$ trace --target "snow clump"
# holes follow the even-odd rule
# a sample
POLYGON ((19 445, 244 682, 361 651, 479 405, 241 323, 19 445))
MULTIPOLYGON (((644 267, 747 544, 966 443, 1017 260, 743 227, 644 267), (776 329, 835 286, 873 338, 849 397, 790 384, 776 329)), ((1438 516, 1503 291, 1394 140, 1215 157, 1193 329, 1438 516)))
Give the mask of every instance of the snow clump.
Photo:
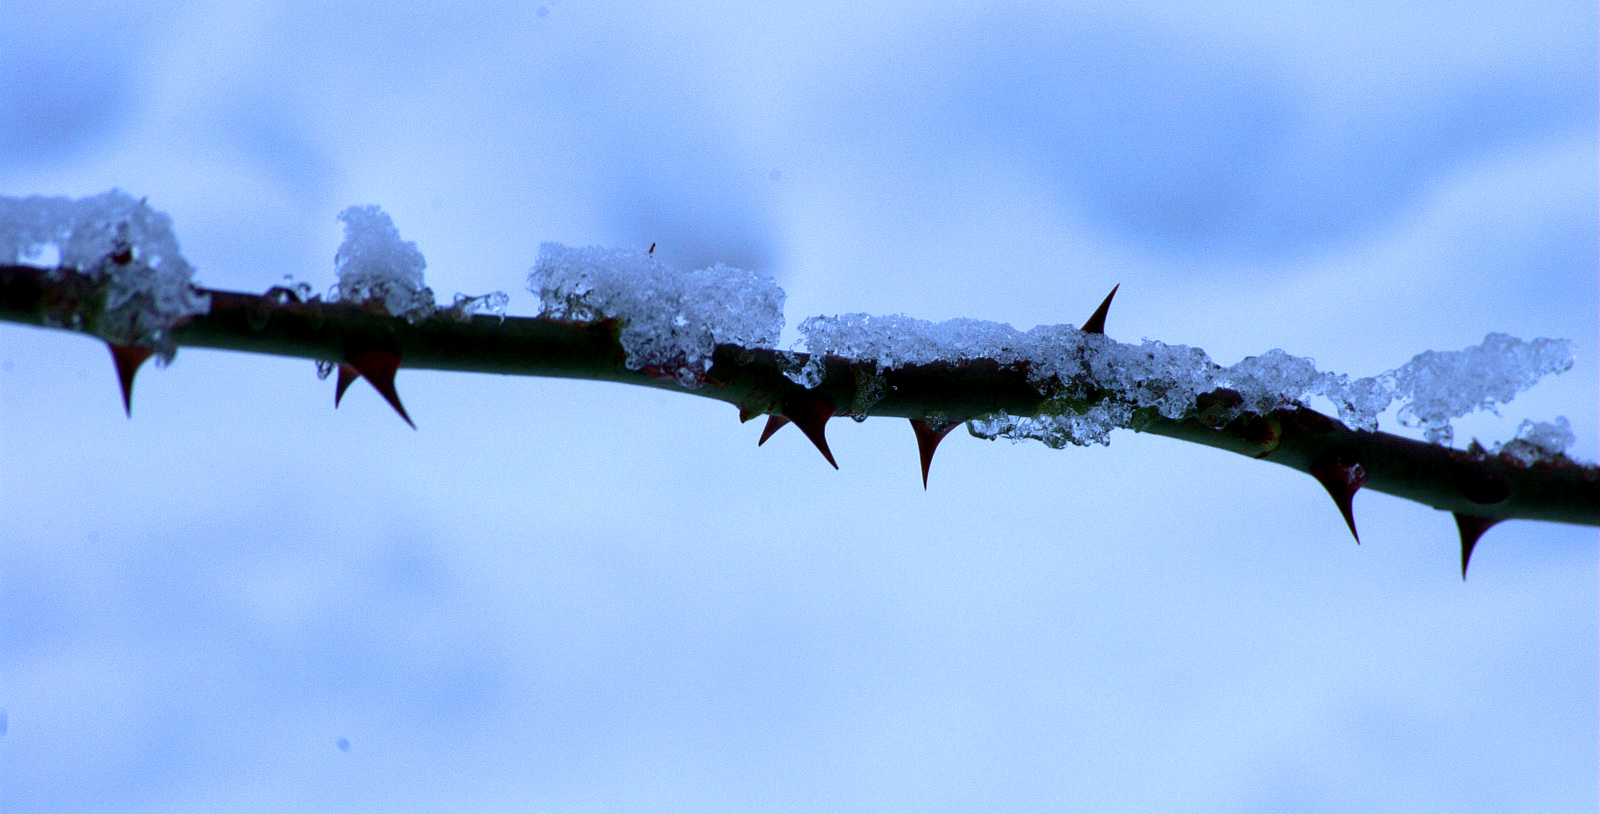
POLYGON ((345 238, 334 257, 339 279, 331 299, 353 302, 380 302, 391 315, 403 317, 414 323, 430 316, 436 308, 433 292, 423 284, 423 277, 426 261, 414 242, 402 241, 389 215, 376 205, 347 207, 338 217, 344 224, 345 238))
POLYGON ((555 243, 544 243, 528 280, 528 288, 540 297, 542 317, 579 321, 615 319, 621 323, 621 339, 628 369, 650 371, 669 377, 686 387, 696 387, 705 381, 716 344, 729 343, 749 347, 773 347, 782 329, 785 294, 769 275, 719 264, 687 273, 668 267, 645 252, 595 247, 573 248, 555 243))
POLYGON ((1564 454, 1565 450, 1575 442, 1576 437, 1567 418, 1563 416, 1553 422, 1539 422, 1524 420, 1520 425, 1514 440, 1501 445, 1496 445, 1495 453, 1509 456, 1525 466, 1538 462, 1555 460, 1564 454))
POLYGON ((1481 408, 1494 411, 1495 405, 1511 401, 1516 393, 1531 387, 1542 376, 1566 371, 1574 365, 1574 356, 1569 341, 1543 338, 1528 342, 1502 333, 1490 333, 1480 345, 1453 352, 1427 351, 1417 355, 1405 365, 1384 375, 1384 379, 1393 381, 1396 395, 1407 400, 1397 416, 1402 424, 1422 427, 1427 441, 1448 445, 1454 436, 1448 420, 1481 408))
POLYGON ((210 297, 197 291, 192 282, 194 270, 181 254, 168 216, 116 189, 98 195, 74 200, 63 197, 0 198, 0 262, 70 269, 90 276, 102 285, 103 301, 71 315, 68 327, 87 330, 114 344, 147 347, 156 350, 162 363, 170 361, 176 348, 168 333, 181 320, 210 311, 210 297))

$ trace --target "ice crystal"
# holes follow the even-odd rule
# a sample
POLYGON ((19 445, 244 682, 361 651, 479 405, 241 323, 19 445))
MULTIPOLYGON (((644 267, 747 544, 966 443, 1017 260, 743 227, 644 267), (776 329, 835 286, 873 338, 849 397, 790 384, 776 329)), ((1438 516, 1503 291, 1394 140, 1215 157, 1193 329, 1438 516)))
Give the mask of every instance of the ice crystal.
POLYGON ((210 311, 210 298, 198 292, 192 284, 194 270, 183 257, 171 228, 171 218, 115 188, 99 195, 75 200, 61 197, 0 198, 0 262, 42 265, 72 269, 96 279, 102 299, 70 316, 75 324, 115 344, 148 347, 157 351, 162 362, 170 360, 176 349, 168 333, 181 320, 210 311))
POLYGON ((676 271, 644 252, 593 247, 573 248, 554 243, 542 244, 537 263, 529 276, 528 288, 540 297, 543 317, 584 321, 615 319, 621 323, 621 340, 629 369, 645 370, 674 379, 688 388, 704 382, 715 346, 721 343, 771 347, 782 329, 784 293, 768 275, 720 265, 689 272, 676 271))
POLYGON ((496 317, 503 321, 505 317, 505 310, 509 302, 509 296, 503 292, 496 291, 485 295, 473 296, 459 293, 455 295, 453 304, 444 311, 447 315, 460 322, 469 322, 473 316, 481 314, 496 317))
POLYGON ((1397 414, 1402 424, 1422 427, 1429 442, 1449 444, 1453 436, 1450 419, 1481 409, 1495 410, 1496 405, 1511 401, 1516 393, 1528 388, 1542 376, 1571 369, 1574 361, 1570 343, 1565 340, 1539 339, 1529 342, 1499 333, 1491 333, 1480 345, 1453 352, 1426 351, 1384 377, 1393 381, 1396 395, 1408 401, 1397 414))
POLYGON ((1563 455, 1565 450, 1575 442, 1576 438, 1568 419, 1562 415, 1553 422, 1539 422, 1523 420, 1513 441, 1497 446, 1495 452, 1509 456, 1526 466, 1541 461, 1553 460, 1563 455))
POLYGON ((1341 420, 1357 430, 1376 431, 1379 415, 1397 400, 1404 403, 1398 416, 1402 424, 1421 427, 1430 442, 1449 443, 1451 420, 1476 409, 1491 409, 1544 376, 1572 367, 1570 343, 1545 338, 1530 342, 1492 333, 1480 345, 1460 351, 1423 353, 1398 369, 1352 381, 1348 376, 1319 370, 1313 360, 1274 349, 1224 368, 1198 348, 1146 340, 1137 345, 1117 342, 1099 334, 1087 334, 1070 325, 1039 326, 1024 334, 1005 324, 964 319, 935 323, 899 316, 846 315, 809 317, 800 324, 800 345, 811 356, 785 373, 796 382, 813 388, 822 382, 822 357, 833 356, 873 363, 880 371, 906 366, 986 357, 1002 364, 1026 364, 1032 382, 1046 398, 1047 410, 1039 416, 990 415, 973 422, 970 431, 983 437, 1034 438, 1050 445, 1106 443, 1110 428, 1132 427, 1140 411, 1151 409, 1170 420, 1196 415, 1199 396, 1224 390, 1231 394, 1227 403, 1215 402, 1205 420, 1216 427, 1244 413, 1265 413, 1322 395, 1335 403, 1341 420))
POLYGON ((345 239, 334 256, 339 277, 334 298, 342 301, 379 303, 391 314, 415 322, 430 316, 436 308, 433 292, 422 283, 426 261, 413 242, 402 241, 389 215, 375 205, 347 207, 338 217, 344 223, 345 239))

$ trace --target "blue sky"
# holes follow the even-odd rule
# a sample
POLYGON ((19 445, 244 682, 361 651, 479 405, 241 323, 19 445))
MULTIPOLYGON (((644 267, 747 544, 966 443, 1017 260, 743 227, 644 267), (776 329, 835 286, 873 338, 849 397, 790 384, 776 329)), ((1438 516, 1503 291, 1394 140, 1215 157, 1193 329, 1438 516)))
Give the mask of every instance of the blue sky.
MULTIPOLYGON (((1358 548, 1320 487, 1304 474, 1206 449, 1122 431, 1108 447, 1060 450, 952 436, 922 491, 911 432, 898 420, 832 423, 836 473, 792 430, 756 449, 759 427, 711 400, 600 383, 402 371, 398 383, 417 432, 363 386, 338 411, 308 362, 190 350, 141 376, 128 421, 103 346, 82 336, 0 326, 0 794, 8 811, 328 810, 755 811, 843 810, 1590 811, 1597 805, 1597 542, 1592 528, 1509 522, 1486 535, 1463 585, 1449 515, 1374 493, 1357 495, 1358 548)), ((1508 440, 1521 419, 1571 418, 1581 459, 1597 458, 1596 13, 1592 3, 1292 4, 880 5, 487 3, 172 3, 161 8, 10 1, 0 7, 0 194, 89 195, 117 185, 169 214, 203 285, 261 291, 285 276, 329 287, 344 207, 376 202, 424 254, 436 293, 508 291, 516 315, 537 307, 522 283, 542 241, 644 248, 685 267, 721 262, 771 271, 788 293, 789 330, 807 315, 856 311, 1038 323, 1079 322, 1120 282, 1107 333, 1202 346, 1224 365, 1277 346, 1356 376, 1392 369, 1424 349, 1459 350, 1494 332, 1571 338, 1578 364, 1492 414, 1457 422, 1457 439, 1508 440)))

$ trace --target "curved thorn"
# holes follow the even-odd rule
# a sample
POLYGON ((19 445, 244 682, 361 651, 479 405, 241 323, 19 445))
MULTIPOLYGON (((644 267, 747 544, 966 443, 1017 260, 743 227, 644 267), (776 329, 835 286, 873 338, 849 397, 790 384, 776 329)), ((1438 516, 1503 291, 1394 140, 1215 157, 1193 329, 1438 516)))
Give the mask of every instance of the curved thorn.
POLYGON ((933 430, 923 419, 909 419, 918 443, 923 483, 926 491, 930 466, 935 450, 944 437, 962 422, 951 422, 947 424, 940 430, 933 430))
POLYGON ((771 436, 785 425, 789 423, 789 419, 782 415, 771 415, 758 441, 758 446, 763 445, 771 436))
POLYGON ((125 407, 125 414, 131 419, 131 395, 135 376, 141 365, 153 355, 154 351, 148 348, 114 344, 107 342, 115 366, 125 407))
POLYGON ((1106 319, 1110 305, 1121 284, 1116 284, 1097 309, 1084 324, 1081 330, 1086 333, 1103 334, 1106 319))
POLYGON ((1353 518, 1352 496, 1367 482, 1367 475, 1360 463, 1344 463, 1338 458, 1332 458, 1312 464, 1309 471, 1325 488, 1334 500, 1346 522, 1358 545, 1360 541, 1353 518))
POLYGON ((346 363, 339 363, 336 387, 335 404, 336 410, 341 402, 343 396, 351 383, 359 377, 359 372, 353 367, 346 363))
POLYGON ((1465 580, 1470 557, 1478 541, 1487 530, 1502 520, 1497 518, 1489 518, 1453 512, 1460 536, 1461 552, 1461 565, 1462 579, 1465 580))
POLYGON ((394 383, 395 376, 400 364, 400 357, 394 351, 380 350, 369 350, 352 355, 347 359, 348 365, 369 381, 374 387, 397 412, 403 420, 415 430, 415 425, 408 416, 398 396, 394 383))
POLYGON ((830 465, 837 469, 839 468, 828 446, 825 436, 825 424, 835 413, 834 407, 822 401, 813 399, 798 403, 786 404, 783 415, 797 426, 819 450, 830 465))

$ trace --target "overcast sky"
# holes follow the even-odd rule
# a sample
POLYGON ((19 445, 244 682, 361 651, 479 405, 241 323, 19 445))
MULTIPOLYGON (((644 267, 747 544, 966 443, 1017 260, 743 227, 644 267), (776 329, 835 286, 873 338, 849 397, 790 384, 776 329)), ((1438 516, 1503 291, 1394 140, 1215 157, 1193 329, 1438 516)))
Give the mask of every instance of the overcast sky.
MULTIPOLYGON (((1594 810, 1597 804, 1597 535, 1589 528, 1512 521, 1487 533, 1463 584, 1450 515, 1373 492, 1356 496, 1357 547, 1321 486, 1301 473, 1205 448, 1119 431, 1109 446, 1066 450, 951 436, 922 491, 912 431, 899 419, 829 425, 837 473, 792 429, 757 449, 760 427, 721 402, 616 384, 402 371, 398 383, 416 432, 363 384, 339 408, 308 362, 189 349, 141 375, 128 421, 103 344, 77 334, 0 326, 0 802, 7 811, 915 811, 1478 812, 1594 810)), ((1597 459, 1597 12, 1592 2, 1212 4, 758 4, 331 2, 75 3, 9 0, 0 5, 0 194, 90 195, 117 185, 168 214, 202 285, 260 291, 288 276, 327 289, 346 205, 379 203, 423 253, 437 294, 508 292, 513 315, 537 309, 523 282, 542 241, 637 247, 686 268, 721 262, 772 272, 788 293, 788 336, 805 315, 862 312, 1078 324, 1120 282, 1107 334, 1202 346, 1223 365, 1277 347, 1357 377, 1396 367, 1423 350, 1460 350, 1493 332, 1572 339, 1578 363, 1492 414, 1457 422, 1457 440, 1508 441, 1521 419, 1571 418, 1579 459, 1597 459)))

